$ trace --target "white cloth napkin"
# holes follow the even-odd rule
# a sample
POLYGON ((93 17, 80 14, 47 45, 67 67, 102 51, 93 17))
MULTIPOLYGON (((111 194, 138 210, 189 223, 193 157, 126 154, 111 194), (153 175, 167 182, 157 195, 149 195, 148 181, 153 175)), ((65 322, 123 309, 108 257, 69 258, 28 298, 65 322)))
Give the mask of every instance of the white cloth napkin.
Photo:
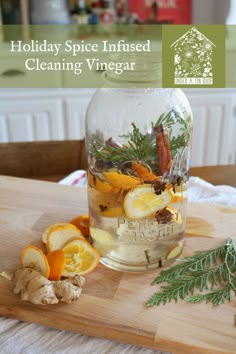
POLYGON ((189 181, 188 196, 188 201, 199 202, 205 202, 213 204, 221 204, 236 207, 236 188, 226 185, 213 185, 198 177, 190 177, 189 181))
MULTIPOLYGON (((236 207, 236 188, 230 186, 224 185, 219 185, 215 186, 198 177, 190 177, 189 181, 188 198, 189 201, 198 202, 205 202, 209 203, 220 204, 236 207)), ((63 178, 59 183, 66 185, 72 185, 86 187, 87 183, 87 178, 85 170, 78 170, 63 178)))
POLYGON ((82 187, 86 187, 87 185, 87 174, 85 170, 78 170, 73 172, 61 180, 60 179, 59 184, 69 185, 73 185, 82 187))

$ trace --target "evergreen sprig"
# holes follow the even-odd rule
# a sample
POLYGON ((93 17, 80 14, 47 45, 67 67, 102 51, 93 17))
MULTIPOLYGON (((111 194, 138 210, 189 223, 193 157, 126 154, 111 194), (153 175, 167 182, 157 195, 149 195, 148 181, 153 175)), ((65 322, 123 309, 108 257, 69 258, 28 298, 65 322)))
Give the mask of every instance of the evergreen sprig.
POLYGON ((174 109, 166 114, 163 114, 157 119, 156 124, 152 123, 152 131, 148 133, 143 134, 137 126, 133 122, 132 126, 132 130, 122 137, 128 141, 124 146, 109 146, 100 142, 94 138, 90 143, 90 152, 95 158, 110 162, 121 163, 130 160, 140 160, 147 163, 151 163, 158 165, 156 147, 156 137, 155 128, 160 125, 162 125, 169 129, 170 147, 172 155, 174 157, 177 150, 182 149, 188 144, 192 127, 191 116, 190 116, 185 119, 174 109), (172 137, 172 128, 177 123, 179 123, 180 129, 180 134, 172 137))
POLYGON ((125 147, 115 146, 111 146, 104 144, 102 144, 97 141, 92 141, 90 145, 90 151, 95 158, 110 162, 119 163, 130 160, 138 160, 149 161, 155 154, 155 145, 153 145, 153 140, 151 134, 142 134, 138 127, 133 123, 132 126, 133 130, 126 135, 122 136, 128 141, 125 147))
POLYGON ((128 149, 132 151, 136 159, 147 161, 148 160, 154 155, 155 155, 156 150, 156 145, 151 134, 142 134, 140 130, 136 125, 136 124, 132 123, 132 126, 133 130, 126 135, 122 136, 127 139, 128 142, 126 150, 128 149))
POLYGON ((177 302, 180 299, 193 303, 206 302, 210 302, 215 305, 219 305, 223 303, 227 300, 230 301, 232 291, 236 296, 236 248, 232 239, 218 248, 205 251, 198 252, 192 256, 180 259, 181 263, 174 266, 166 270, 161 271, 160 275, 152 282, 152 285, 165 282, 169 284, 161 287, 160 291, 154 294, 147 303, 147 307, 155 305, 165 304, 173 300, 177 302))

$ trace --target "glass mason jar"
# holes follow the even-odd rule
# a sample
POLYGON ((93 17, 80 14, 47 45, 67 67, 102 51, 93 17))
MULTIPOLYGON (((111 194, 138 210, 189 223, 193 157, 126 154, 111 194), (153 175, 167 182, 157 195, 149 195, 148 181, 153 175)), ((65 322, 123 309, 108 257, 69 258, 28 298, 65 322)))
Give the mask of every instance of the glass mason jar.
POLYGON ((190 106, 184 94, 180 89, 146 88, 149 80, 154 79, 150 64, 148 71, 141 64, 138 75, 130 72, 126 83, 127 75, 117 75, 112 72, 106 74, 108 81, 113 80, 113 88, 104 88, 98 89, 92 98, 86 114, 86 144, 88 156, 88 201, 91 224, 90 229, 91 242, 101 255, 101 263, 113 269, 134 272, 152 270, 172 262, 182 252, 186 219, 186 208, 192 124, 192 114, 190 106))

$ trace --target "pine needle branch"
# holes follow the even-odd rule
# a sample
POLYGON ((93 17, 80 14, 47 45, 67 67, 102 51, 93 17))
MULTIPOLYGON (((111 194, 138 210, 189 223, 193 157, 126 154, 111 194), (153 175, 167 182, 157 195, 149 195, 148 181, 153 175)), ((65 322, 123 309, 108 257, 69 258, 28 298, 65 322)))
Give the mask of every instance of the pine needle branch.
POLYGON ((183 274, 187 274, 192 271, 197 270, 205 269, 207 265, 211 266, 217 263, 217 259, 221 257, 225 250, 225 248, 228 246, 224 245, 216 249, 213 249, 205 251, 198 252, 193 256, 180 259, 182 263, 178 264, 173 267, 166 270, 161 271, 160 275, 152 282, 152 285, 161 283, 166 282, 170 282, 178 277, 182 276, 183 274))
POLYGON ((130 160, 140 160, 154 166, 158 166, 158 161, 156 145, 156 137, 155 128, 162 125, 168 128, 169 130, 170 147, 172 156, 174 157, 177 151, 184 148, 189 143, 191 128, 192 130, 191 115, 185 119, 180 115, 180 113, 173 109, 166 114, 162 114, 157 120, 156 123, 152 123, 150 132, 144 133, 133 123, 130 132, 122 136, 126 141, 123 146, 109 146, 105 143, 101 143, 101 134, 98 134, 100 139, 93 138, 90 142, 89 150, 93 157, 109 162, 120 163, 130 160), (172 137, 172 127, 176 124, 180 124, 180 134, 172 137))
POLYGON ((229 283, 222 288, 220 289, 216 289, 210 292, 203 294, 198 294, 190 296, 185 299, 187 302, 196 303, 203 303, 201 302, 213 303, 214 305, 218 305, 223 304, 226 300, 230 301, 231 299, 231 287, 229 283))
POLYGON ((152 282, 152 285, 165 282, 169 285, 162 286, 159 291, 152 296, 146 305, 149 307, 155 305, 165 304, 173 300, 176 301, 182 299, 188 302, 210 302, 215 305, 219 305, 223 303, 227 300, 230 301, 232 292, 236 293, 236 248, 233 241, 231 239, 225 244, 215 249, 198 252, 192 256, 180 259, 181 263, 161 272, 159 276, 152 282))

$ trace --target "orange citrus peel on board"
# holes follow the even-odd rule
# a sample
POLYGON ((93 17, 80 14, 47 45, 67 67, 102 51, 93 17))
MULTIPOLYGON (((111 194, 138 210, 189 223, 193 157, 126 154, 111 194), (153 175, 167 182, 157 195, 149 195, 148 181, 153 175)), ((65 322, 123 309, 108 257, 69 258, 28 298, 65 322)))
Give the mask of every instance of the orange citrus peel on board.
POLYGON ((65 256, 65 265, 63 270, 62 275, 68 277, 74 276, 76 274, 84 275, 89 273, 95 269, 99 262, 100 255, 88 242, 83 240, 77 239, 67 243, 63 249, 65 256))
POLYGON ((88 214, 81 214, 71 220, 70 223, 76 227, 81 231, 82 235, 86 237, 87 235, 88 237, 89 233, 90 219, 88 214))
POLYGON ((75 238, 80 238, 84 240, 86 240, 85 239, 80 230, 78 230, 75 226, 71 224, 68 224, 64 226, 59 226, 55 228, 52 229, 49 233, 47 237, 47 241, 46 246, 48 252, 52 252, 54 250, 63 248, 65 244, 75 238))
POLYGON ((44 276, 48 278, 50 273, 50 269, 46 255, 44 254, 42 250, 32 245, 29 245, 22 250, 20 261, 22 269, 23 268, 27 267, 32 268, 38 271, 44 276))
POLYGON ((76 217, 69 223, 55 223, 48 226, 43 232, 41 236, 41 240, 47 248, 47 255, 40 249, 32 245, 30 245, 24 248, 21 254, 21 259, 20 263, 22 268, 31 268, 39 272, 48 279, 53 281, 57 281, 61 279, 61 277, 74 277, 76 274, 81 275, 87 274, 94 270, 98 264, 100 259, 100 255, 84 237, 89 235, 89 216, 86 214, 81 214, 76 217))
POLYGON ((61 250, 55 250, 47 254, 47 258, 50 269, 49 278, 49 280, 57 281, 61 279, 61 278, 65 263, 65 256, 63 251, 61 250))

